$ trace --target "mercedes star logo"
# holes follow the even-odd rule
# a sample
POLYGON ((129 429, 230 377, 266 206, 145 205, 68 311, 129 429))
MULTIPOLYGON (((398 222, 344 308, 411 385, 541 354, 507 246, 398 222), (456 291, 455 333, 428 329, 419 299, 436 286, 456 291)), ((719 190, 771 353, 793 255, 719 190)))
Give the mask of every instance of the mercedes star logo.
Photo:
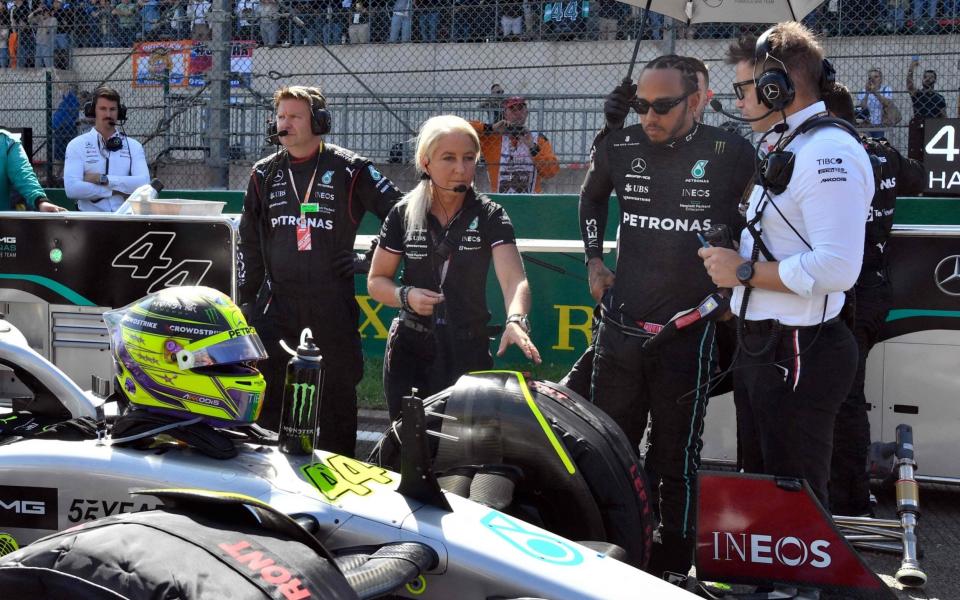
POLYGON ((646 163, 643 158, 638 157, 633 160, 631 164, 631 170, 635 173, 642 173, 646 168, 646 163))
POLYGON ((951 296, 960 296, 960 255, 953 255, 945 258, 940 261, 935 269, 934 278, 937 287, 944 293, 951 296))
POLYGON ((763 90, 763 94, 768 100, 772 101, 778 99, 780 96, 780 87, 777 85, 772 83, 764 86, 763 90))

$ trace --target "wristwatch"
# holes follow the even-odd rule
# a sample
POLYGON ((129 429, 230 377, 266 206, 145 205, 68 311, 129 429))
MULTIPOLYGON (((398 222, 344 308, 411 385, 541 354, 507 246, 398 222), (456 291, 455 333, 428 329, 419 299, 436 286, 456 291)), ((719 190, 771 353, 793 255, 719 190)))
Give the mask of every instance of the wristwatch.
POLYGON ((754 267, 756 261, 750 260, 739 265, 736 270, 736 277, 741 284, 747 287, 753 287, 750 283, 750 281, 753 277, 755 272, 754 267))
POLYGON ((102 185, 106 185, 109 183, 108 176, 105 174, 101 174, 99 178, 99 184, 102 185))
POLYGON ((515 323, 528 334, 531 332, 531 328, 529 320, 526 314, 515 313, 517 314, 512 314, 507 317, 506 324, 515 323))

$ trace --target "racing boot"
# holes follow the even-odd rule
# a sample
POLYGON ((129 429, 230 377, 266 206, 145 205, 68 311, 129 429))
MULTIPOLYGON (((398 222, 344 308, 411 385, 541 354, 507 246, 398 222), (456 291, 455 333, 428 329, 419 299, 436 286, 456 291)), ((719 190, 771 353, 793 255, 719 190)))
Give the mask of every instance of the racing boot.
POLYGON ((684 537, 679 532, 669 532, 661 531, 659 543, 655 541, 652 546, 651 556, 646 571, 658 577, 671 581, 673 578, 666 574, 678 574, 683 577, 688 576, 692 563, 694 536, 684 537))

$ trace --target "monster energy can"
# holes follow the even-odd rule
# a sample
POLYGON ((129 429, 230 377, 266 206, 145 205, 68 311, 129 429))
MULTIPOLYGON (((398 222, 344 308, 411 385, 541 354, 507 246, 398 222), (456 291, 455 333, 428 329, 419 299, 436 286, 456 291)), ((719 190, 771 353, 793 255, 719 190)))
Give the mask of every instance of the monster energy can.
POLYGON ((319 349, 314 344, 308 330, 305 329, 295 353, 288 363, 286 370, 279 435, 279 449, 286 454, 312 454, 315 446, 322 382, 322 363, 319 349))

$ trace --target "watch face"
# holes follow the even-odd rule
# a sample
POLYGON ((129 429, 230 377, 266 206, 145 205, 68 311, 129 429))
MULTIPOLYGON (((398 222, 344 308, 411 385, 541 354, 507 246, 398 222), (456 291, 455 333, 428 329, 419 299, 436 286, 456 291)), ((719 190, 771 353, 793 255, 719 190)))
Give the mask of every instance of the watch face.
POLYGON ((736 276, 740 282, 745 283, 749 281, 752 277, 754 271, 753 264, 749 262, 745 262, 738 266, 736 272, 736 276))

